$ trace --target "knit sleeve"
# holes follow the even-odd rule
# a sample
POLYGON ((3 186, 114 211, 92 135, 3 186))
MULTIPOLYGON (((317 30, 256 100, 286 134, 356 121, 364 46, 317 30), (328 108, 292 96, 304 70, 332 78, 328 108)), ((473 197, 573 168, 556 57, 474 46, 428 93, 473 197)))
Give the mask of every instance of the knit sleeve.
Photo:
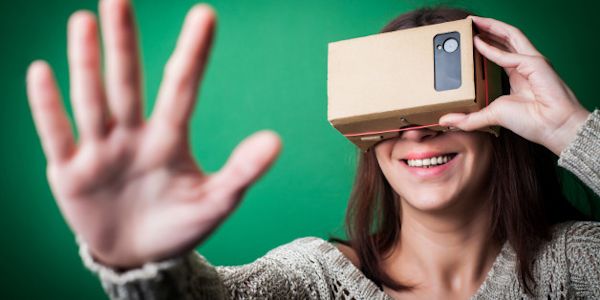
POLYGON ((213 266, 200 254, 193 252, 181 257, 157 263, 148 263, 140 268, 119 273, 94 261, 84 244, 80 244, 80 253, 86 267, 98 275, 105 291, 111 299, 150 299, 154 300, 165 299, 183 299, 187 300, 204 299, 325 299, 329 297, 328 287, 321 265, 310 245, 320 242, 318 238, 306 237, 276 248, 249 264, 238 266, 213 266))
POLYGON ((575 138, 562 152, 558 161, 558 165, 566 169, 572 173, 593 190, 598 195, 600 195, 600 112, 597 108, 587 119, 581 128, 579 129, 575 138))
POLYGON ((566 252, 571 284, 575 291, 577 298, 594 299, 600 299, 600 222, 575 222, 570 228, 566 230, 566 252))

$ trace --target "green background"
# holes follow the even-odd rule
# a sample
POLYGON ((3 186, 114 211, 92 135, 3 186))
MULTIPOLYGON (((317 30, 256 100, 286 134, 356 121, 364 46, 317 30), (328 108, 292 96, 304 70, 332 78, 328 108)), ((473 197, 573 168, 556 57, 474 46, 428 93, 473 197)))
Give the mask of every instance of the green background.
MULTIPOLYGON (((326 122, 326 58, 328 42, 376 33, 387 21, 404 12, 437 1, 333 1, 311 0, 302 1, 258 0, 254 1, 209 1, 217 10, 219 20, 215 44, 191 127, 194 153, 206 170, 215 171, 221 166, 234 146, 244 137, 259 129, 269 128, 279 132, 284 142, 283 154, 269 173, 251 189, 239 209, 198 249, 215 264, 236 265, 250 262, 270 249, 302 236, 343 235, 342 222, 354 172, 356 150, 326 122)), ((25 73, 27 65, 34 59, 45 59, 53 66, 67 101, 68 79, 66 55, 66 20, 71 13, 82 8, 96 11, 96 1, 71 0, 51 1, 44 0, 4 1, 0 3, 2 106, 0 117, 3 146, 0 153, 1 173, 1 192, 0 299, 105 299, 98 280, 84 269, 77 255, 73 236, 54 202, 45 177, 45 160, 30 116, 25 94, 25 73)), ((505 0, 445 2, 451 5, 468 8, 479 14, 495 17, 520 27, 547 57, 589 110, 600 104, 597 94, 599 40, 596 36, 600 23, 597 13, 600 7, 587 2, 509 1, 505 0)), ((186 0, 172 1, 135 1, 136 15, 140 28, 146 84, 146 111, 149 112, 162 74, 162 68, 172 49, 185 13, 195 2, 186 0)), ((566 176, 568 194, 582 210, 600 215, 600 207, 591 206, 584 195, 590 192, 579 186, 571 176, 566 176)))

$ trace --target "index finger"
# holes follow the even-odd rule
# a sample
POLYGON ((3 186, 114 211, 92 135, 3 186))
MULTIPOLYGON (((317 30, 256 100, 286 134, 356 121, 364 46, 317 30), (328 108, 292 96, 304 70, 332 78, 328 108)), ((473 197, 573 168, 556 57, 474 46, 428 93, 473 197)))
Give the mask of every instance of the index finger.
POLYGON ((471 18, 478 28, 486 33, 496 37, 501 41, 505 43, 507 47, 514 49, 517 53, 534 56, 541 56, 540 52, 536 49, 527 37, 518 28, 498 20, 491 18, 480 17, 472 15, 468 17, 471 18))

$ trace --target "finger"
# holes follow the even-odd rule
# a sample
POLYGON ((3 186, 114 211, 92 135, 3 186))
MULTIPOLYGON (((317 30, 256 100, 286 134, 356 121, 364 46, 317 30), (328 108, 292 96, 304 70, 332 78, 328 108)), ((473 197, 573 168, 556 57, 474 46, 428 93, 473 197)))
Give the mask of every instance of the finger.
POLYGON ((469 16, 480 30, 481 30, 497 37, 505 44, 516 50, 518 53, 528 55, 541 55, 529 40, 518 28, 495 19, 473 16, 469 16))
MULTIPOLYGON (((474 36, 474 44, 478 51, 485 57, 500 66, 503 67, 507 74, 511 79, 516 69, 515 67, 519 65, 517 62, 517 64, 511 63, 514 60, 506 60, 506 55, 510 54, 517 58, 519 57, 519 54, 514 53, 506 49, 502 49, 505 47, 499 47, 492 45, 486 40, 479 37, 482 35, 474 36), (505 63, 502 66, 502 61, 505 63)), ((511 84, 511 88, 513 87, 511 84)))
POLYGON ((216 175, 216 181, 221 183, 226 186, 230 187, 233 192, 237 192, 245 190, 248 186, 257 180, 268 168, 273 163, 281 149, 281 143, 279 138, 275 133, 268 131, 262 131, 254 134, 240 143, 232 153, 224 166, 216 175))
POLYGON ((496 99, 488 106, 476 112, 468 113, 470 114, 454 113, 446 114, 439 119, 439 124, 448 127, 455 127, 465 131, 470 131, 497 125, 506 127, 506 120, 511 118, 511 115, 520 110, 516 110, 513 104, 519 102, 519 101, 509 95, 505 95, 496 99))
POLYGON ((131 4, 128 0, 105 0, 100 2, 100 12, 106 61, 106 78, 107 98, 110 109, 118 125, 122 125, 128 127, 137 125, 142 121, 141 96, 141 76, 137 36, 131 4))
POLYGON ((506 68, 513 68, 518 67, 521 62, 526 59, 524 55, 518 54, 505 51, 493 46, 486 42, 482 40, 479 36, 474 36, 474 43, 478 51, 487 58, 495 63, 500 66, 506 68))
POLYGON ((60 162, 68 158, 74 150, 75 146, 74 139, 69 121, 63 106, 58 88, 50 67, 44 61, 36 61, 31 64, 28 70, 27 77, 27 92, 32 114, 41 143, 48 162, 60 162))
POLYGON ((198 84, 204 68, 211 44, 215 19, 214 13, 209 6, 200 4, 191 9, 186 18, 174 52, 166 66, 162 84, 158 96, 155 112, 156 120, 166 122, 177 127, 186 127, 194 105, 197 93, 198 84))
POLYGON ((543 56, 530 56, 516 53, 506 52, 490 45, 477 36, 474 39, 475 45, 478 51, 487 58, 503 68, 516 68, 517 72, 527 78, 535 71, 552 71, 550 66, 543 56))
POLYGON ((93 139, 101 137, 106 132, 106 112, 104 99, 105 99, 101 76, 100 54, 96 20, 91 12, 81 11, 72 15, 69 21, 68 30, 68 54, 71 83, 71 100, 73 105, 75 118, 81 139, 93 139))
POLYGON ((497 37, 493 35, 484 32, 477 35, 478 36, 484 41, 490 45, 499 49, 509 52, 516 52, 515 48, 514 50, 510 45, 507 45, 497 37))

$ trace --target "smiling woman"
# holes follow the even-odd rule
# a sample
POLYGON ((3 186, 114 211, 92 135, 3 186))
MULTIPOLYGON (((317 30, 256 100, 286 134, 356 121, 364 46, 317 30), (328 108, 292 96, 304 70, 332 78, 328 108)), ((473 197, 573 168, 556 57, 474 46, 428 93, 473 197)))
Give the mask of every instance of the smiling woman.
MULTIPOLYGON (((48 162, 48 176, 58 206, 79 240, 81 257, 88 268, 98 274, 108 295, 114 299, 262 299, 519 298, 600 298, 600 223, 591 222, 562 222, 582 219, 563 198, 554 171, 555 155, 560 155, 559 163, 600 194, 600 140, 600 111, 587 112, 542 56, 519 30, 497 20, 471 16, 484 39, 475 38, 475 45, 482 54, 507 70, 512 92, 497 99, 485 109, 468 115, 453 114, 442 117, 440 124, 465 131, 440 133, 424 129, 406 130, 398 137, 381 142, 361 157, 347 216, 348 241, 337 245, 314 237, 301 238, 279 247, 247 266, 215 267, 192 249, 207 238, 238 205, 246 190, 269 168, 280 150, 280 140, 271 132, 259 132, 241 143, 221 170, 209 175, 199 168, 189 150, 188 124, 213 36, 215 14, 209 6, 197 5, 189 12, 174 53, 168 61, 154 112, 147 121, 142 116, 141 70, 131 6, 127 0, 104 0, 100 2, 107 71, 106 85, 101 78, 101 55, 96 18, 88 12, 76 12, 69 21, 69 56, 72 101, 80 137, 76 144, 51 69, 44 61, 31 64, 27 78, 29 102, 48 162), (472 130, 492 125, 504 126, 499 138, 472 130)), ((419 9, 394 19, 383 31, 394 30, 466 18, 469 13, 455 8, 419 9)))
MULTIPOLYGON (((557 283, 540 282, 539 275, 534 273, 535 268, 552 264, 548 262, 533 264, 540 254, 544 245, 556 239, 556 224, 569 220, 583 220, 588 219, 571 206, 562 193, 554 165, 556 158, 551 151, 504 128, 499 137, 481 132, 450 132, 442 133, 425 129, 405 131, 397 138, 381 142, 371 151, 361 154, 354 188, 349 204, 346 222, 349 241, 333 238, 329 239, 351 247, 342 249, 354 257, 364 274, 381 288, 400 298, 410 295, 428 296, 423 290, 434 291, 429 297, 435 297, 436 280, 427 279, 441 271, 447 274, 459 274, 462 268, 472 265, 471 277, 462 278, 458 290, 463 289, 462 298, 474 294, 484 281, 503 244, 510 244, 514 251, 518 282, 526 294, 540 295, 539 289, 557 290, 557 283), (480 257, 476 261, 458 258, 463 257, 480 257), (437 261, 438 267, 430 268, 431 261, 437 261), (453 268, 444 269, 444 264, 453 268)), ((389 23, 382 31, 386 32, 466 18, 470 13, 462 10, 441 8, 420 10, 404 14, 389 23)), ((504 24, 475 18, 474 22, 482 28, 492 29, 505 35, 510 27, 504 24)), ((504 40, 484 31, 483 35, 502 49, 515 49, 504 40)), ((512 83, 520 88, 524 83, 515 72, 508 72, 512 83)), ((436 297, 447 297, 455 288, 450 279, 449 290, 441 291, 436 297)), ((488 113, 508 98, 496 100, 493 107, 478 114, 488 113)), ((511 95, 518 95, 516 87, 511 95)), ((525 45, 529 41, 517 41, 525 45)), ((600 151, 596 145, 592 151, 600 151)))
MULTIPOLYGON (((526 289, 532 278, 531 263, 540 246, 551 239, 551 225, 569 220, 586 220, 585 216, 574 209, 561 193, 554 166, 555 156, 543 147, 532 143, 507 130, 502 131, 498 138, 486 133, 448 132, 442 133, 425 129, 404 132, 399 138, 385 141, 377 145, 374 151, 361 154, 354 188, 349 205, 347 219, 348 236, 352 242, 335 239, 330 239, 352 246, 360 260, 356 261, 366 275, 379 285, 392 287, 399 290, 409 290, 412 285, 395 282, 386 271, 392 265, 396 271, 410 265, 410 262, 390 262, 390 256, 398 245, 412 243, 411 247, 415 247, 415 241, 406 242, 414 232, 406 232, 418 215, 431 215, 428 226, 450 229, 444 222, 452 218, 459 221, 454 227, 462 226, 477 230, 464 231, 463 243, 476 234, 484 236, 482 240, 498 247, 507 239, 514 249, 518 259, 519 275, 526 289)), ((461 253, 469 256, 465 243, 460 248, 461 253)), ((407 278, 407 282, 414 283, 415 273, 411 278, 407 278)), ((414 252, 409 260, 419 256, 414 252)), ((433 254, 420 248, 421 253, 433 254)))

